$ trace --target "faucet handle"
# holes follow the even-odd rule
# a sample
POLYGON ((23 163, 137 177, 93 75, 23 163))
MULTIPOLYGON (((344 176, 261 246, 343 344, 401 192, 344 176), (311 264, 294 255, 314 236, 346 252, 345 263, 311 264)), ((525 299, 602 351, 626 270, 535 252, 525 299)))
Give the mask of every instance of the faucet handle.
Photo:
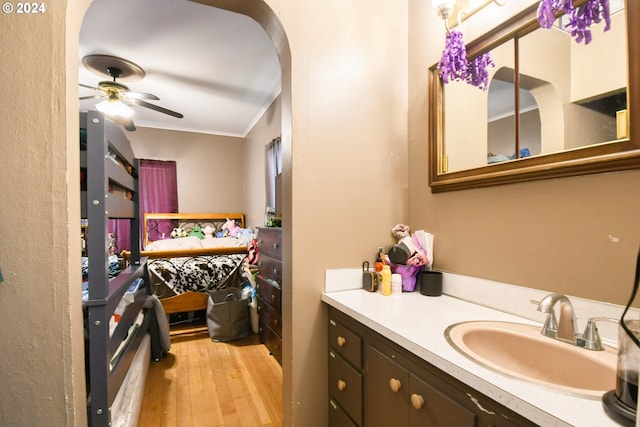
POLYGON ((586 349, 600 351, 604 349, 601 340, 597 327, 597 323, 601 321, 606 321, 616 323, 620 322, 617 319, 605 317, 596 317, 588 319, 587 324, 581 338, 578 339, 578 345, 586 349))

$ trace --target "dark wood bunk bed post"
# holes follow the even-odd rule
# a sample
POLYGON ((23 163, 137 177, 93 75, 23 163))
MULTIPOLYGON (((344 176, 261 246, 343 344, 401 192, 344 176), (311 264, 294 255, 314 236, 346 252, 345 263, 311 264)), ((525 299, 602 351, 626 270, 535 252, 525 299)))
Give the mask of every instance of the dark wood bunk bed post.
POLYGON ((90 363, 89 377, 90 389, 87 408, 89 425, 94 427, 111 425, 111 406, 122 384, 144 335, 148 330, 151 334, 153 360, 158 360, 162 354, 160 347, 154 309, 142 308, 151 290, 145 258, 140 257, 138 185, 138 162, 123 131, 98 111, 81 112, 80 119, 81 127, 87 131, 87 151, 81 151, 81 167, 86 168, 87 191, 82 194, 82 218, 88 218, 88 256, 90 261, 88 267, 89 291, 86 303, 89 344, 88 359, 90 363), (130 219, 132 262, 128 267, 110 281, 108 263, 108 219, 130 219), (144 285, 134 298, 134 302, 127 306, 118 325, 110 337, 109 322, 116 308, 129 287, 139 278, 144 279, 144 285), (129 333, 129 329, 142 309, 146 313, 141 327, 132 333, 133 337, 120 357, 112 361, 113 356, 129 333), (131 166, 130 173, 109 158, 113 152, 131 166), (111 185, 116 185, 132 198, 117 197, 109 191, 111 185))

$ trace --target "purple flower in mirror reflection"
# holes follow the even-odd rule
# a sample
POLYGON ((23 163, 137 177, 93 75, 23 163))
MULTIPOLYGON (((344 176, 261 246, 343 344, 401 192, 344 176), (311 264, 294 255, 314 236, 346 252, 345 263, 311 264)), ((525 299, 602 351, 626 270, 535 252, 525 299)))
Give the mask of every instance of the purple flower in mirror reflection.
POLYGON ((468 74, 466 78, 467 83, 486 91, 488 88, 489 77, 488 66, 495 67, 495 63, 492 61, 489 51, 477 57, 468 64, 468 74))
POLYGON ((569 17, 569 22, 566 27, 567 31, 575 38, 577 43, 584 41, 586 45, 591 41, 592 37, 591 30, 591 25, 605 20, 605 26, 604 31, 610 30, 610 11, 609 0, 589 0, 584 4, 578 8, 574 8, 571 0, 541 0, 538 7, 537 16, 537 20, 542 28, 551 28, 555 20, 555 14, 560 11, 564 11, 569 17))
POLYGON ((575 39, 578 44, 584 40, 586 45, 592 40, 591 25, 599 23, 604 19, 605 25, 604 31, 608 31, 611 25, 610 14, 609 0, 589 0, 583 5, 571 11, 568 24, 567 29, 575 39))
POLYGON ((445 84, 450 81, 463 80, 467 77, 467 61, 466 48, 463 41, 463 35, 459 30, 454 29, 446 35, 445 44, 441 59, 438 65, 438 69, 440 70, 440 76, 443 80, 445 84))
POLYGON ((537 19, 541 27, 546 29, 551 28, 555 19, 555 13, 553 4, 553 0, 542 0, 538 6, 537 15, 537 19))
POLYGON ((564 11, 569 14, 573 9, 573 0, 541 0, 537 12, 537 20, 542 28, 551 28, 555 20, 555 13, 559 11, 564 11))

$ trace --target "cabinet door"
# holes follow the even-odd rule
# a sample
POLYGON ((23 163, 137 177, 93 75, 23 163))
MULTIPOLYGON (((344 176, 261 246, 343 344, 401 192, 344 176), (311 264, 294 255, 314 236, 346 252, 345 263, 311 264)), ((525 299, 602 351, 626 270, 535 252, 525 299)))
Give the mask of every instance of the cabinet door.
POLYGON ((409 426, 410 399, 409 394, 409 372, 384 354, 369 344, 365 348, 365 362, 366 372, 364 376, 365 411, 364 416, 365 426, 370 427, 409 426))
POLYGON ((475 414, 459 404, 418 377, 410 375, 410 400, 411 404, 410 417, 410 427, 474 427, 476 424, 476 418, 475 414))

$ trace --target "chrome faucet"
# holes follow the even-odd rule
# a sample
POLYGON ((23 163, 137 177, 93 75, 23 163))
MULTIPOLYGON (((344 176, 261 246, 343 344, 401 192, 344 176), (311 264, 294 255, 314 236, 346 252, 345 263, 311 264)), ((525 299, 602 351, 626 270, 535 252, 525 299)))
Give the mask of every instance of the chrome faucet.
POLYGON ((575 313, 571 301, 564 294, 552 293, 543 298, 538 304, 538 311, 548 314, 541 332, 545 336, 563 341, 586 349, 599 351, 604 349, 602 342, 597 329, 597 323, 601 321, 606 321, 618 323, 617 319, 602 317, 596 317, 588 319, 587 324, 583 333, 579 333, 575 313), (560 304, 559 316, 556 320, 555 311, 555 305, 560 304))
POLYGON ((548 295, 539 302, 537 310, 547 314, 547 318, 542 330, 542 334, 546 336, 574 344, 577 344, 576 337, 578 336, 577 327, 577 323, 574 310, 571 301, 563 294, 553 293, 548 295), (560 312, 559 319, 556 320, 554 308, 557 303, 560 303, 560 312))

